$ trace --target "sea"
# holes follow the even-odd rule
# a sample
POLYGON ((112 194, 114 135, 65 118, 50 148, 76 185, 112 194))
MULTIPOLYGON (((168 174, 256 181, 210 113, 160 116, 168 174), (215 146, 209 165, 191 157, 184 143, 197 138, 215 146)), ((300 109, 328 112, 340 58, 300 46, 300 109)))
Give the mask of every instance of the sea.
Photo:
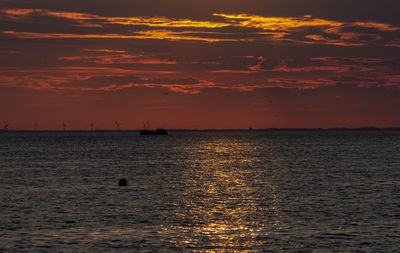
POLYGON ((167 136, 141 136, 135 131, 111 131, 19 132, 5 131, 0 133, 0 252, 400 252, 400 131, 317 131, 173 131, 167 136), (128 186, 118 186, 120 178, 127 179, 128 186))

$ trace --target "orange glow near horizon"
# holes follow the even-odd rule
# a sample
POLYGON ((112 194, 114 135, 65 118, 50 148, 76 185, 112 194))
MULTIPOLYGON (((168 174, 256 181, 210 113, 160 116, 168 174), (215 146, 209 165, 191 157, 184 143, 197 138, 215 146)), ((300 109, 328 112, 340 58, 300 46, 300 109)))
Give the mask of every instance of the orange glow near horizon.
POLYGON ((167 7, 155 10, 148 6, 144 9, 104 9, 101 5, 89 10, 82 4, 73 9, 55 8, 48 4, 30 4, 28 8, 20 8, 7 0, 7 4, 0 4, 0 20, 4 25, 0 32, 0 121, 10 122, 10 129, 30 129, 33 121, 40 121, 42 129, 57 129, 63 120, 69 121, 70 129, 86 129, 88 118, 96 122, 98 129, 113 129, 113 121, 122 122, 125 129, 141 128, 141 121, 148 120, 159 126, 170 128, 207 129, 211 128, 326 127, 400 126, 400 119, 396 110, 400 105, 399 97, 400 87, 398 50, 400 46, 400 21, 366 16, 348 17, 310 10, 299 12, 272 11, 272 5, 262 11, 231 8, 211 8, 190 12, 167 7))

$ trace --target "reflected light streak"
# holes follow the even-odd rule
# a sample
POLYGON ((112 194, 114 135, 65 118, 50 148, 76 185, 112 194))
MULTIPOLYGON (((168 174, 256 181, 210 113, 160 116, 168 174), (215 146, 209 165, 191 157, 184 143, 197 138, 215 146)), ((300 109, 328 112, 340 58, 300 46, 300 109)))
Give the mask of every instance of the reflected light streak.
POLYGON ((205 245, 199 251, 211 252, 225 250, 232 252, 238 252, 243 250, 256 251, 264 247, 272 228, 278 229, 280 225, 279 215, 277 215, 279 202, 275 189, 268 193, 273 200, 271 205, 265 207, 259 203, 260 185, 257 185, 257 171, 252 169, 258 158, 249 159, 247 155, 242 155, 254 148, 248 143, 233 142, 230 140, 225 142, 221 141, 199 143, 193 146, 188 146, 185 152, 190 157, 188 166, 184 178, 186 184, 184 193, 186 209, 177 211, 176 216, 183 221, 190 221, 190 223, 163 227, 162 233, 183 234, 184 238, 180 240, 171 240, 170 242, 181 248, 197 249, 197 245, 205 245), (259 219, 265 212, 270 213, 271 219, 267 220, 259 219))

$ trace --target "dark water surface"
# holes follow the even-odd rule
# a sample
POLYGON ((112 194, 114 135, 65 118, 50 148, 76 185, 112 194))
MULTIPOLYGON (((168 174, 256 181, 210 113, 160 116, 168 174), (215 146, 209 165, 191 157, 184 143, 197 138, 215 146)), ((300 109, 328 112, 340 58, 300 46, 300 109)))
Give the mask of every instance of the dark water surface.
POLYGON ((0 133, 0 251, 50 252, 161 251, 231 252, 236 251, 260 252, 264 251, 369 252, 394 252, 400 249, 400 132, 332 132, 174 132, 167 136, 140 136, 135 132, 29 132, 0 133), (128 180, 128 187, 118 187, 118 181, 122 176, 128 180))

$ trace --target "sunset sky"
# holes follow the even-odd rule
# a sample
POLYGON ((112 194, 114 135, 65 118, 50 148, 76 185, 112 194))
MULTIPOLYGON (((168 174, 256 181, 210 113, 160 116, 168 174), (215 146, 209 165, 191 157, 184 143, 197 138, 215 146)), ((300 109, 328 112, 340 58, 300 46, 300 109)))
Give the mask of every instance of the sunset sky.
POLYGON ((68 129, 88 129, 91 121, 99 129, 115 129, 115 122, 121 122, 121 129, 139 129, 144 121, 150 120, 151 127, 198 129, 323 127, 400 127, 400 1, 396 0, 150 0, 143 1, 126 0, 0 0, 0 123, 9 122, 9 129, 32 129, 36 120, 40 129, 61 129, 64 120, 68 129))

